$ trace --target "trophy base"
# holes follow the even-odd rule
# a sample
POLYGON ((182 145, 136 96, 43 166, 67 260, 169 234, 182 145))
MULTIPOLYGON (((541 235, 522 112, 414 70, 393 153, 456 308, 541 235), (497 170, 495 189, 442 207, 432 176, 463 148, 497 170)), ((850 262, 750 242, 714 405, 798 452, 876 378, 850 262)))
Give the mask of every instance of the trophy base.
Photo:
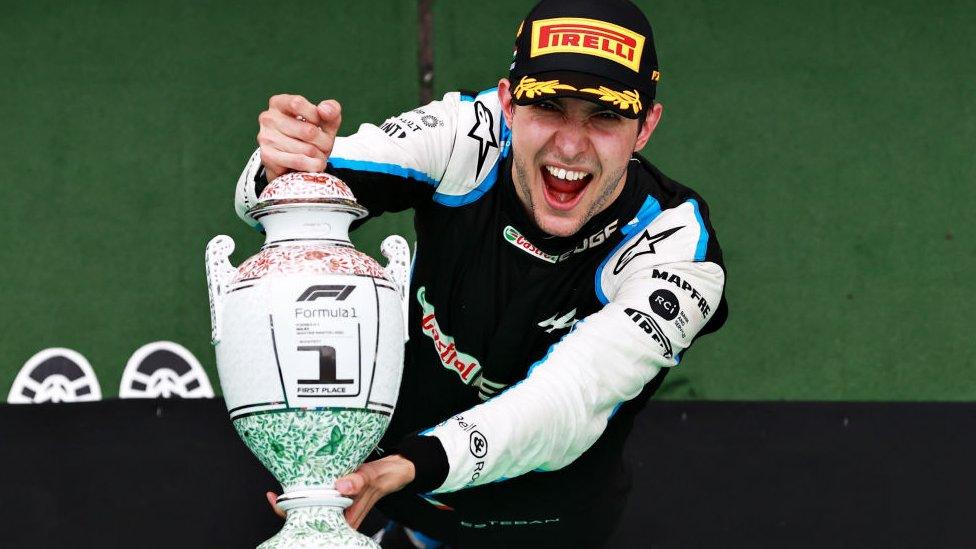
POLYGON ((280 532, 257 547, 261 549, 345 549, 360 548, 380 549, 379 545, 366 536, 353 530, 345 520, 342 507, 332 506, 305 506, 288 510, 285 524, 280 532))

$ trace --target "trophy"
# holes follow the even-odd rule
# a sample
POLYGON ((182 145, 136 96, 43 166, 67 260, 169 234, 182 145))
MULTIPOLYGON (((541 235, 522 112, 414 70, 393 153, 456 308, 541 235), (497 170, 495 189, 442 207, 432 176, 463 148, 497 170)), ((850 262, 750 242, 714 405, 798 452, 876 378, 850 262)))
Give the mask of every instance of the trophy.
POLYGON ((348 238, 349 223, 368 214, 342 180, 327 174, 291 173, 271 181, 249 213, 266 230, 266 241, 259 252, 234 269, 228 259, 235 246, 230 236, 217 236, 207 244, 206 259, 212 327, 220 383, 233 426, 246 445, 283 486, 278 503, 288 514, 282 530, 258 548, 378 548, 378 544, 347 526, 342 510, 352 502, 334 489, 334 480, 356 469, 377 444, 389 424, 397 398, 402 373, 409 283, 409 248, 402 236, 385 238, 380 249, 389 262, 386 268, 353 247, 348 238))

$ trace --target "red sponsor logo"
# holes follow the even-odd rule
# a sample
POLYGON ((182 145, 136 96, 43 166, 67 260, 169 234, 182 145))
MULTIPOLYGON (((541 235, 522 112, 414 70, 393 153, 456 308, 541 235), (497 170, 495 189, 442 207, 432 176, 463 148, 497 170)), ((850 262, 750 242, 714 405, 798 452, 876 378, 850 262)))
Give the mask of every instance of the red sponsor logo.
POLYGON ((619 63, 638 73, 645 37, 628 29, 599 20, 578 18, 553 18, 533 22, 533 30, 530 57, 534 57, 553 53, 577 53, 605 58, 619 63))
POLYGON ((420 287, 417 293, 417 298, 423 310, 421 329, 432 340, 436 351, 443 366, 448 369, 456 372, 465 384, 471 383, 481 369, 480 363, 472 356, 458 350, 453 337, 443 333, 438 324, 433 306, 425 300, 425 287, 420 287))

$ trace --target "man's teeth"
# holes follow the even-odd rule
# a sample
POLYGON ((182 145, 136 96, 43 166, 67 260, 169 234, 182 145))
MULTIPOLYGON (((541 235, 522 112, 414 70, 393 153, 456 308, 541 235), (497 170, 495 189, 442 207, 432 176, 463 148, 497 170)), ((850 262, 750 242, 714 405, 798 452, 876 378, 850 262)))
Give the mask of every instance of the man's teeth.
POLYGON ((568 170, 547 165, 545 167, 551 175, 559 179, 570 181, 574 181, 582 179, 590 174, 586 172, 568 170))

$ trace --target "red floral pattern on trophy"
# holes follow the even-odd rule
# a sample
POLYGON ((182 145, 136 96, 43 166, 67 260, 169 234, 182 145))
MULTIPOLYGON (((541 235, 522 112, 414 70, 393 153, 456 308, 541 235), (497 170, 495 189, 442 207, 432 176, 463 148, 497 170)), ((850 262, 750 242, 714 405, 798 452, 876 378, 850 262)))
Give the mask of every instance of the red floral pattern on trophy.
POLYGON ((261 278, 270 274, 291 274, 296 273, 319 274, 353 274, 363 276, 384 277, 385 273, 377 261, 365 254, 354 249, 341 246, 327 245, 304 245, 265 249, 240 265, 234 283, 261 278))
MULTIPOLYGON (((260 252, 240 265, 234 283, 258 279, 271 274, 350 274, 382 278, 388 276, 378 262, 371 257, 354 249, 348 242, 332 242, 280 245, 270 241, 260 252)), ((352 204, 356 201, 353 193, 343 181, 329 174, 291 173, 275 179, 262 192, 259 198, 257 218, 261 219, 262 205, 279 205, 284 202, 292 204, 307 202, 327 201, 352 204)), ((363 212, 360 206, 355 205, 361 216, 363 212)))
POLYGON ((282 199, 293 200, 299 198, 322 198, 355 200, 354 195, 345 183, 339 179, 328 174, 296 173, 290 173, 276 179, 262 192, 259 200, 277 200, 282 199))

